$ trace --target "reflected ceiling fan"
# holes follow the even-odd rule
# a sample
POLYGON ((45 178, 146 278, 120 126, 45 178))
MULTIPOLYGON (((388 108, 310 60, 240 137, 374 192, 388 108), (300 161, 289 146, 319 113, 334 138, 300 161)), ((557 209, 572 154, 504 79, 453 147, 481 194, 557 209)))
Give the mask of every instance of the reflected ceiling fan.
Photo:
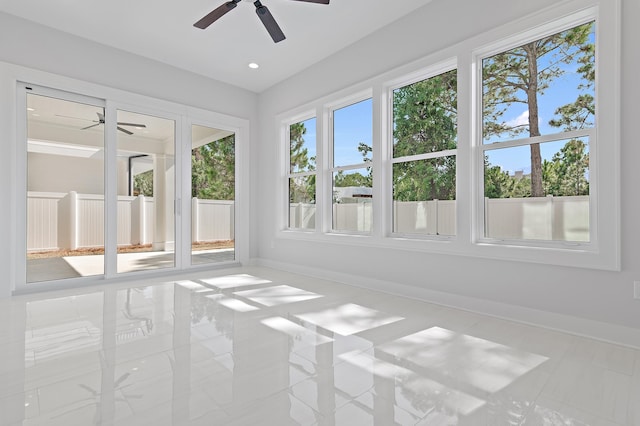
MULTIPOLYGON (((256 13, 260 19, 275 43, 278 43, 286 38, 284 34, 267 7, 262 4, 260 0, 253 1, 253 3, 256 8, 256 13)), ((235 8, 242 0, 230 0, 218 7, 194 24, 194 26, 201 29, 205 29, 226 14, 235 8)), ((294 0, 297 1, 302 1, 310 3, 325 4, 329 4, 330 0, 294 0)))
MULTIPOLYGON (((119 126, 130 126, 140 128, 146 128, 146 125, 142 124, 131 123, 125 122, 117 122, 117 129, 120 131, 129 135, 133 135, 133 132, 119 126)), ((98 121, 94 120, 95 124, 83 128, 80 130, 86 130, 100 125, 105 123, 105 119, 104 114, 97 112, 98 121)))

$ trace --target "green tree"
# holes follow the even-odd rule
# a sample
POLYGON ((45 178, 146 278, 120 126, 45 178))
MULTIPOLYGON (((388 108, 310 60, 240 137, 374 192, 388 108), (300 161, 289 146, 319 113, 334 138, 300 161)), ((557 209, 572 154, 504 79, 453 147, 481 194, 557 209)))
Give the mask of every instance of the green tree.
POLYGON ((519 198, 530 197, 531 181, 529 177, 524 176, 520 177, 512 176, 506 171, 502 171, 501 166, 492 166, 485 157, 485 196, 489 198, 519 198))
POLYGON ((314 175, 295 177, 290 179, 289 198, 290 203, 315 203, 316 176, 314 175))
POLYGON ((235 135, 231 135, 206 144, 192 150, 192 196, 202 199, 229 200, 235 200, 235 135))
MULTIPOLYGON (((483 60, 483 86, 484 136, 487 140, 494 135, 516 135, 526 131, 530 137, 540 136, 539 121, 539 98, 551 84, 566 72, 568 64, 576 63, 580 64, 579 72, 586 78, 587 83, 581 83, 578 89, 589 89, 589 79, 595 75, 594 62, 594 47, 590 40, 590 35, 593 31, 593 23, 588 23, 541 39, 483 60), (528 121, 523 125, 505 123, 501 118, 510 106, 517 103, 525 104, 528 109, 528 121)), ((581 116, 586 124, 585 112, 588 108, 590 95, 581 93, 576 101, 561 107, 555 112, 562 116, 551 122, 567 128, 578 122, 581 116)), ((537 197, 544 196, 542 162, 539 144, 531 144, 531 195, 537 197)))
POLYGON ((492 166, 489 162, 487 157, 485 156, 485 166, 484 172, 485 188, 484 192, 486 197, 491 198, 507 198, 510 190, 511 182, 510 183, 511 178, 507 172, 502 170, 500 166, 492 166))
MULTIPOLYGON (((304 136, 307 130, 304 121, 290 125, 289 129, 290 133, 290 173, 310 171, 315 170, 315 156, 309 156, 308 148, 305 145, 305 141, 304 136)), ((290 179, 289 198, 291 203, 315 203, 316 179, 316 175, 308 175, 310 176, 298 177, 290 179)))
POLYGON ((153 195, 153 170, 149 170, 134 176, 134 186, 133 190, 135 195, 142 195, 150 197, 154 196, 153 195))
POLYGON ((560 173, 558 169, 559 165, 557 161, 550 161, 545 159, 542 165, 543 187, 545 195, 551 195, 558 196, 562 193, 560 189, 561 185, 560 173))
POLYGON ((553 157, 552 161, 555 165, 554 168, 556 172, 557 179, 556 188, 557 193, 551 195, 576 196, 589 194, 589 183, 587 179, 587 172, 589 165, 589 155, 586 151, 586 145, 580 139, 572 139, 566 143, 564 147, 557 153, 553 157))
POLYGON ((308 149, 305 146, 305 141, 304 136, 307 130, 304 122, 301 122, 290 125, 290 173, 315 170, 315 157, 309 157, 308 149))
POLYGON ((334 187, 371 187, 371 176, 366 176, 358 172, 350 173, 346 174, 341 169, 336 175, 334 181, 334 187))
MULTIPOLYGON (((442 151, 457 148, 457 69, 442 74, 395 90, 393 106, 394 120, 394 143, 393 152, 394 158, 442 151)), ((439 157, 434 159, 410 161, 395 163, 393 169, 394 199, 402 201, 418 201, 434 199, 448 200, 455 199, 455 184, 456 164, 455 157, 439 157)))

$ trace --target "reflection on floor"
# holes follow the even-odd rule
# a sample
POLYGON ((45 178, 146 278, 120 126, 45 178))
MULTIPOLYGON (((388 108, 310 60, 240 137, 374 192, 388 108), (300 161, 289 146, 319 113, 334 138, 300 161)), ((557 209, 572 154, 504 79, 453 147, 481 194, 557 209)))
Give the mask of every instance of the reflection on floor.
POLYGON ((640 417, 640 351, 439 306, 264 268, 241 268, 204 274, 195 279, 107 289, 87 289, 18 297, 0 303, 0 425, 276 425, 639 425, 640 417))
MULTIPOLYGON (((81 256, 72 256, 31 259, 27 259, 27 282, 37 282, 87 276, 102 275, 104 271, 104 255, 85 255, 81 256)), ((174 267, 174 252, 134 252, 118 254, 117 263, 118 273, 174 267)), ((233 261, 235 257, 235 252, 233 248, 214 249, 194 251, 191 257, 193 265, 233 261)))

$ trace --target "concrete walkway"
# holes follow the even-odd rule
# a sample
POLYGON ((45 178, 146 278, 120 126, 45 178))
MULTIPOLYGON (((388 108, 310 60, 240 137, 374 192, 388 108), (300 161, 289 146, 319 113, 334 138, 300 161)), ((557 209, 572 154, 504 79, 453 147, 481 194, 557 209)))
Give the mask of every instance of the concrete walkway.
MULTIPOLYGON (((27 282, 38 282, 104 274, 104 255, 86 255, 84 256, 69 256, 27 260, 27 282)), ((173 252, 140 252, 136 253, 118 253, 118 273, 166 268, 170 268, 175 265, 173 252)), ((230 261, 235 259, 235 251, 232 247, 224 249, 217 249, 197 251, 192 256, 192 265, 230 261)))

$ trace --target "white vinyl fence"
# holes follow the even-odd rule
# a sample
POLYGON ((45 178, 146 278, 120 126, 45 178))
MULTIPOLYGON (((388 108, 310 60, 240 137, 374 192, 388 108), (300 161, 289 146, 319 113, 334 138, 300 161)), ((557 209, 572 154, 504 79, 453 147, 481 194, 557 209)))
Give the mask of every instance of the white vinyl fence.
POLYGON ((402 202, 398 201, 394 202, 394 231, 401 234, 451 235, 456 235, 456 200, 450 200, 443 201, 439 200, 430 200, 432 201, 410 202, 402 202))
MULTIPOLYGON (((485 221, 486 237, 500 239, 517 239, 575 241, 589 241, 589 196, 551 197, 536 198, 485 199, 485 221)), ((394 232, 401 234, 441 235, 456 235, 456 202, 433 200, 418 202, 394 202, 393 210, 394 232)), ((371 203, 334 204, 333 218, 334 229, 364 232, 371 230, 371 203)), ((315 204, 290 203, 290 228, 311 229, 315 227, 315 204)))
POLYGON ((492 199, 485 199, 485 222, 486 236, 490 238, 503 239, 523 239, 569 241, 589 241, 589 196, 577 196, 557 197, 547 196, 549 197, 492 199))
POLYGON ((370 232, 372 228, 372 213, 373 213, 371 200, 369 199, 366 201, 351 203, 345 203, 333 204, 333 229, 339 231, 347 231, 370 232))
MULTIPOLYGON (((68 193, 53 193, 29 192, 27 202, 27 251, 33 251, 100 247, 104 245, 104 201, 101 195, 79 194, 73 191, 68 193)), ((117 244, 121 246, 152 243, 154 230, 154 201, 152 197, 138 196, 118 196, 117 211, 117 244)), ((234 239, 234 201, 202 200, 194 198, 192 202, 194 219, 192 241, 197 242, 234 239)))

